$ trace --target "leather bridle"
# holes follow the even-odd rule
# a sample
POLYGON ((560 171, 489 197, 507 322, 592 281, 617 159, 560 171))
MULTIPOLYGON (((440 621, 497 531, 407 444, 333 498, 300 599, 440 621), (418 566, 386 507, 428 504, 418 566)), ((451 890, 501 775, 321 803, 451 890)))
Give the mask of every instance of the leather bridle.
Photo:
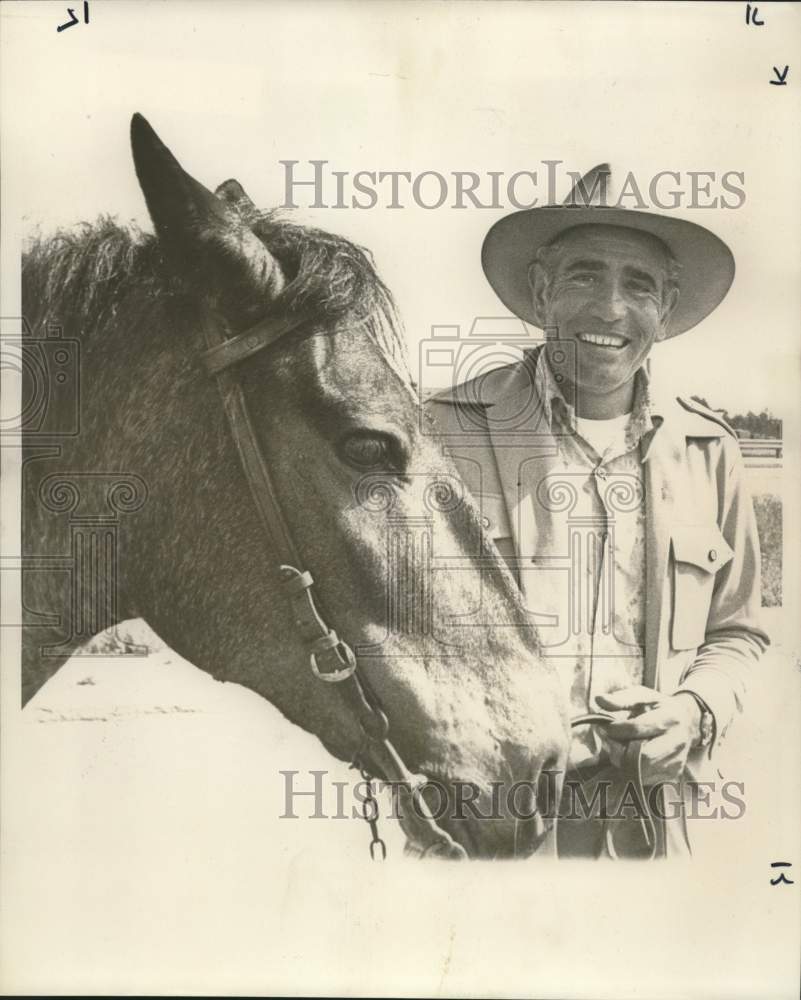
MULTIPOLYGON (((236 366, 311 321, 306 317, 267 317, 237 336, 225 337, 224 323, 203 307, 200 316, 205 348, 201 356, 205 370, 217 380, 231 434, 261 520, 272 545, 280 587, 290 607, 297 636, 307 649, 311 671, 317 679, 335 687, 358 723, 362 740, 353 762, 367 782, 377 774, 390 785, 396 798, 398 819, 410 843, 410 854, 462 860, 468 856, 464 848, 439 826, 422 794, 428 779, 409 770, 390 739, 388 717, 360 668, 352 648, 326 623, 318 607, 312 574, 300 568, 302 561, 282 511, 268 466, 263 456, 249 414, 236 366)), ((633 779, 641 799, 645 803, 640 756, 643 741, 630 741, 625 754, 624 769, 633 779)), ((606 725, 614 719, 603 713, 591 713, 571 719, 571 728, 587 724, 606 725)), ((653 857, 657 846, 654 819, 648 814, 641 821, 645 841, 653 857)), ((606 844, 609 855, 616 857, 614 829, 607 824, 606 844)), ((375 833, 374 817, 364 813, 373 830, 372 857, 377 843, 385 853, 383 842, 375 833)))
POLYGON ((274 553, 280 588, 287 598, 297 635, 306 648, 312 673, 321 681, 334 686, 358 722, 362 740, 353 762, 365 778, 378 775, 388 783, 396 797, 398 819, 416 854, 452 859, 466 859, 466 850, 438 825, 422 793, 428 779, 410 772, 389 737, 389 719, 360 669, 352 648, 327 625, 319 609, 311 573, 301 568, 302 562, 279 503, 272 476, 260 448, 249 414, 242 385, 234 367, 310 321, 306 318, 268 317, 236 336, 225 338, 223 323, 204 307, 200 315, 205 347, 202 358, 205 370, 216 378, 232 437, 256 506, 274 553))

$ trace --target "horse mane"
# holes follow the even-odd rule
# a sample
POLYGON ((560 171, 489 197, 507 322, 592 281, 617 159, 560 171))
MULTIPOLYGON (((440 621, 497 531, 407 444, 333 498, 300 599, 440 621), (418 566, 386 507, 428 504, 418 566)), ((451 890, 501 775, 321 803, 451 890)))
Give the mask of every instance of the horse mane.
MULTIPOLYGON (((38 231, 27 241, 22 260, 22 295, 26 318, 36 328, 49 316, 86 342, 113 323, 134 324, 154 303, 188 305, 196 294, 178 277, 165 259, 159 240, 133 223, 125 225, 105 214, 92 223, 86 222, 45 235, 38 231)), ((289 221, 279 210, 263 211, 241 206, 241 216, 277 258, 288 280, 285 288, 268 310, 273 313, 314 315, 325 327, 347 320, 364 324, 364 329, 409 385, 413 382, 404 335, 392 294, 378 275, 369 251, 337 235, 289 221)))

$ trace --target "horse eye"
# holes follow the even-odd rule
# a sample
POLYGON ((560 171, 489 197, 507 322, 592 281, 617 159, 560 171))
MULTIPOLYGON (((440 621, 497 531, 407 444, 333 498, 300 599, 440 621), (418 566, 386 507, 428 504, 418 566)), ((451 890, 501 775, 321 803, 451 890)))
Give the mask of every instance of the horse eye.
POLYGON ((360 434, 349 437, 345 440, 342 446, 343 457, 350 464, 361 469, 369 469, 378 466, 386 467, 391 464, 390 459, 390 442, 384 435, 372 435, 360 434))

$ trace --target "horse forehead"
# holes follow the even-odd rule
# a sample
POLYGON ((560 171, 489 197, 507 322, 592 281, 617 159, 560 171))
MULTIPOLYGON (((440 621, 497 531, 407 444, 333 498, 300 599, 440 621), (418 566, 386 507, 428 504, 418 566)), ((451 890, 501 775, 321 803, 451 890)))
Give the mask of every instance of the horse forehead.
POLYGON ((319 391, 330 400, 357 404, 361 402, 374 404, 382 396, 387 404, 396 394, 400 398, 401 394, 389 390, 401 387, 401 379, 392 377, 393 367, 383 350, 362 330, 348 329, 340 332, 335 336, 327 335, 312 338, 310 342, 311 355, 319 391))

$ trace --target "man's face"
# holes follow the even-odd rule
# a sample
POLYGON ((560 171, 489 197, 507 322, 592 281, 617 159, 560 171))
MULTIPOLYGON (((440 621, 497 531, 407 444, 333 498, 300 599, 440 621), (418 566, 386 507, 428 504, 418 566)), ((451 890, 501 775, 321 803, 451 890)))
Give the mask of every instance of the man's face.
POLYGON ((550 285, 546 289, 540 277, 534 284, 534 293, 546 326, 558 328, 558 338, 575 340, 577 356, 577 386, 595 394, 611 393, 629 383, 644 362, 654 342, 663 334, 677 297, 676 291, 665 296, 666 254, 660 242, 647 234, 620 227, 593 225, 578 227, 565 233, 558 241, 561 249, 552 265, 550 285))

